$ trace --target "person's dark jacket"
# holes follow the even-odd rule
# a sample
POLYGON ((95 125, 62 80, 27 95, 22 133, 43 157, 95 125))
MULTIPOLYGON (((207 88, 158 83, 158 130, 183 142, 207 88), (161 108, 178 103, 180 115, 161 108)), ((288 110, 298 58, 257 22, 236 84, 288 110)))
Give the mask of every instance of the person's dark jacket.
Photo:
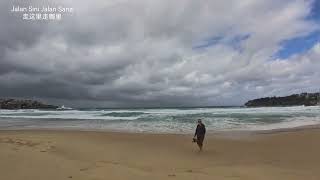
POLYGON ((194 136, 201 137, 203 137, 205 135, 206 131, 205 125, 203 124, 199 125, 201 124, 198 124, 196 129, 195 134, 194 136))

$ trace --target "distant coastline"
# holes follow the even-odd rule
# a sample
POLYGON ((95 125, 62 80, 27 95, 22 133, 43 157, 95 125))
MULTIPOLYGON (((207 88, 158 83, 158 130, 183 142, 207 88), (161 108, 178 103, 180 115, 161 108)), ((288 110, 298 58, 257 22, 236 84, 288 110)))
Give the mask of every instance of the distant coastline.
POLYGON ((245 103, 245 106, 248 107, 264 107, 283 106, 298 106, 302 105, 307 106, 313 106, 320 105, 320 93, 302 93, 300 94, 293 94, 289 96, 279 97, 267 97, 251 100, 245 103))
POLYGON ((0 109, 55 109, 59 108, 59 106, 51 105, 43 103, 38 101, 31 100, 27 100, 9 99, 0 99, 0 109))

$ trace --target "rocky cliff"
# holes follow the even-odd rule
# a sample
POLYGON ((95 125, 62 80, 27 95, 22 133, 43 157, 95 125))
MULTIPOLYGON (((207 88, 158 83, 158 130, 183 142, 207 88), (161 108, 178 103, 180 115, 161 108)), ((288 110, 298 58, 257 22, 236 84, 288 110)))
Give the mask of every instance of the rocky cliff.
POLYGON ((0 109, 54 109, 58 108, 58 106, 50 105, 45 104, 37 101, 30 100, 26 100, 8 99, 0 99, 0 109))
POLYGON ((320 105, 320 93, 303 93, 299 94, 294 94, 289 96, 281 97, 268 97, 257 99, 251 100, 246 103, 245 102, 245 106, 250 107, 261 107, 280 106, 297 106, 301 105, 310 106, 320 105))

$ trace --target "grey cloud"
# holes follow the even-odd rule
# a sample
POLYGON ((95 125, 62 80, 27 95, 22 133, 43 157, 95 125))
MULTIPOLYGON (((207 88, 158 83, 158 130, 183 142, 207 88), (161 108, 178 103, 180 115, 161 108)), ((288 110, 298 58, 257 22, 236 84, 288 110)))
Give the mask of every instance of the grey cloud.
MULTIPOLYGON (((158 1, 142 0, 134 1, 124 0, 102 1, 98 0, 73 2, 60 0, 54 3, 61 5, 72 6, 76 12, 70 16, 66 15, 61 22, 25 22, 6 11, 1 11, 0 18, 1 25, 0 34, 0 96, 36 98, 72 106, 190 106, 199 105, 240 105, 249 99, 261 96, 283 94, 305 90, 314 90, 318 88, 320 63, 316 60, 320 57, 319 44, 308 52, 283 60, 277 60, 272 58, 283 40, 305 35, 317 29, 318 23, 306 18, 311 12, 311 1, 242 1, 215 1, 209 0, 200 2, 191 0, 181 1, 158 1), (213 37, 221 37, 221 41, 211 44, 204 48, 193 48, 213 37), (231 42, 246 35, 240 42, 231 42)), ((7 0, 0 3, 1 7, 10 7, 14 2, 7 0)), ((40 5, 44 1, 30 1, 40 5)))

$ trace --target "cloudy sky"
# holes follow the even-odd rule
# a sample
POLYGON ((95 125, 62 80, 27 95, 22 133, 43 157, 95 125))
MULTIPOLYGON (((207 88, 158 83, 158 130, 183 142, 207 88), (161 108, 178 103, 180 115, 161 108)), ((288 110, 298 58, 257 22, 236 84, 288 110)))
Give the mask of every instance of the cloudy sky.
POLYGON ((311 92, 320 91, 320 0, 174 0, 56 0, 49 4, 44 0, 0 0, 0 97, 33 98, 53 103, 79 107, 98 106, 108 107, 173 106, 241 105, 250 99, 264 96, 285 95, 307 91, 311 92), (30 21, 22 19, 22 14, 9 12, 13 6, 40 6, 45 5, 71 7, 75 9, 73 14, 63 14, 62 21, 30 21))

